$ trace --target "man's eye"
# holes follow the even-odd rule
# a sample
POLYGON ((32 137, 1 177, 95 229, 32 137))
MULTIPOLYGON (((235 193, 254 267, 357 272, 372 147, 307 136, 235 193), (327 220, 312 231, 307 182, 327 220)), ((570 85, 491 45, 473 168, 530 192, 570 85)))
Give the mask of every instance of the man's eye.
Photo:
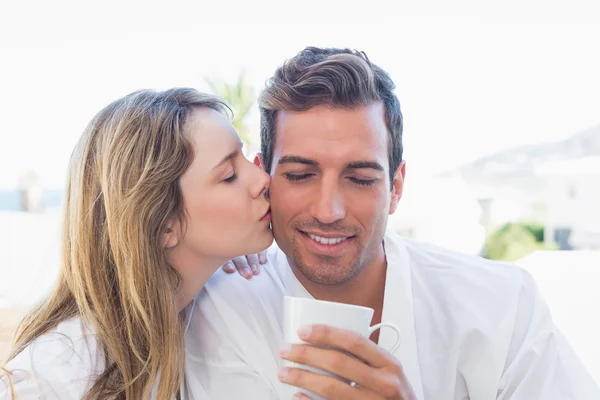
POLYGON ((362 179, 354 178, 350 177, 349 180, 356 184, 360 186, 367 187, 372 187, 376 184, 376 180, 374 179, 362 179))
POLYGON ((284 173, 285 177, 290 181, 300 181, 305 180, 312 176, 314 174, 298 174, 284 173))

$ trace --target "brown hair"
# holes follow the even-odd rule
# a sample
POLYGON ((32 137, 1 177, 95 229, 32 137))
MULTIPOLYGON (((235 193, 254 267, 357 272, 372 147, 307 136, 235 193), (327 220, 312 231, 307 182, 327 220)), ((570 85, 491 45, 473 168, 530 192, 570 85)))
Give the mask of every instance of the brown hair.
POLYGON ((23 321, 18 331, 15 344, 9 359, 13 358, 39 337, 64 321, 77 316, 92 326, 104 355, 106 369, 94 382, 84 399, 148 399, 152 391, 161 399, 173 398, 178 392, 182 377, 184 356, 183 331, 175 299, 179 276, 169 263, 160 239, 170 221, 184 219, 184 205, 178 180, 193 160, 195 149, 185 133, 186 119, 195 108, 206 107, 225 112, 227 107, 220 99, 188 88, 179 88, 161 92, 145 90, 135 92, 110 104, 96 115, 86 128, 71 157, 66 192, 62 247, 62 262, 59 282, 52 295, 23 321))
POLYGON ((282 110, 297 111, 304 111, 316 106, 324 105, 332 107, 354 108, 376 102, 382 102, 385 109, 385 116, 390 138, 388 148, 390 183, 402 159, 403 146, 402 141, 403 120, 398 99, 394 93, 395 85, 387 73, 379 67, 369 61, 366 53, 345 49, 307 47, 277 69, 274 75, 267 83, 259 98, 259 106, 261 114, 261 149, 267 171, 271 169, 276 136, 275 132, 277 113, 282 110))

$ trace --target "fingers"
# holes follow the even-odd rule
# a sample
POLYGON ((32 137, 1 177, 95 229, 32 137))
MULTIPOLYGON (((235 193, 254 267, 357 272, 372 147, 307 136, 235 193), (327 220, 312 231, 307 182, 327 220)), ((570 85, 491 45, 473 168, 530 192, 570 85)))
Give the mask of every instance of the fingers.
POLYGON ((258 256, 260 264, 266 264, 267 260, 267 250, 269 249, 266 249, 258 253, 258 256))
POLYGON ((292 400, 313 400, 310 397, 302 393, 296 393, 292 398, 292 400))
POLYGON ((234 266, 233 262, 230 261, 223 265, 222 268, 226 273, 232 273, 236 271, 236 270, 234 266))
MULTIPOLYGON (((373 396, 357 387, 352 387, 347 383, 332 377, 297 368, 281 368, 279 376, 281 382, 308 390, 330 400, 365 400, 374 398, 373 396)), ((296 399, 306 398, 308 397, 293 397, 296 399)))
POLYGON ((231 261, 235 266, 240 275, 247 279, 250 279, 253 275, 248 262, 245 256, 239 256, 241 257, 237 257, 231 261))
POLYGON ((298 350, 301 354, 294 357, 286 356, 291 359, 296 357, 302 359, 299 363, 307 365, 320 365, 322 369, 344 377, 359 384, 355 389, 360 389, 364 399, 371 395, 378 399, 415 399, 414 392, 399 361, 384 350, 380 348, 368 339, 355 332, 324 325, 315 325, 301 328, 298 332, 298 336, 304 341, 320 347, 328 347, 341 350, 330 350, 343 355, 331 357, 322 352, 326 349, 316 349, 320 352, 315 356, 316 351, 308 349, 299 350, 301 345, 296 345, 291 348, 290 354, 298 350), (355 363, 361 363, 363 367, 357 367, 355 363), (350 353, 350 357, 340 352, 350 353))
POLYGON ((237 257, 223 265, 222 268, 226 273, 232 273, 236 270, 244 277, 249 280, 251 277, 260 273, 260 264, 266 264, 267 260, 267 250, 263 250, 257 254, 252 254, 244 256, 237 257))
POLYGON ((253 275, 258 275, 260 270, 259 269, 259 258, 258 254, 253 254, 249 255, 246 255, 247 262, 250 266, 253 275))
POLYGON ((309 366, 326 371, 343 378, 350 382, 354 382, 360 386, 367 388, 374 388, 378 387, 381 374, 376 374, 377 370, 369 366, 358 359, 336 350, 320 348, 310 345, 284 345, 280 350, 279 355, 284 359, 297 363, 309 366))
POLYGON ((390 356, 369 339, 353 331, 336 328, 325 325, 314 325, 311 327, 303 327, 298 332, 299 337, 306 342, 323 347, 329 347, 345 351, 363 361, 367 364, 375 368, 379 368, 384 367, 390 363, 390 356))

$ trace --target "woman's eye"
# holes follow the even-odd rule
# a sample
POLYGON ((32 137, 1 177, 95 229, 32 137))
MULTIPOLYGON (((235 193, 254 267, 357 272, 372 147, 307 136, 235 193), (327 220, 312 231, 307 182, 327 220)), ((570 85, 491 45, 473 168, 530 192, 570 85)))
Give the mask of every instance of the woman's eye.
POLYGON ((229 177, 224 179, 223 181, 229 183, 233 182, 237 179, 237 175, 234 173, 229 177))

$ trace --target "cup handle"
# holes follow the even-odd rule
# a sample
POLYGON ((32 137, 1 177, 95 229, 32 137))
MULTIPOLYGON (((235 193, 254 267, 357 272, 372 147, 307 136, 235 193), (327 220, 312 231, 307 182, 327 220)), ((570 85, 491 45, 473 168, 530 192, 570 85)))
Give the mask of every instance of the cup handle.
POLYGON ((388 327, 392 329, 396 334, 396 342, 389 351, 392 355, 400 346, 401 342, 401 332, 399 328, 395 325, 391 323, 379 323, 369 328, 369 335, 373 333, 375 331, 384 327, 388 327))

